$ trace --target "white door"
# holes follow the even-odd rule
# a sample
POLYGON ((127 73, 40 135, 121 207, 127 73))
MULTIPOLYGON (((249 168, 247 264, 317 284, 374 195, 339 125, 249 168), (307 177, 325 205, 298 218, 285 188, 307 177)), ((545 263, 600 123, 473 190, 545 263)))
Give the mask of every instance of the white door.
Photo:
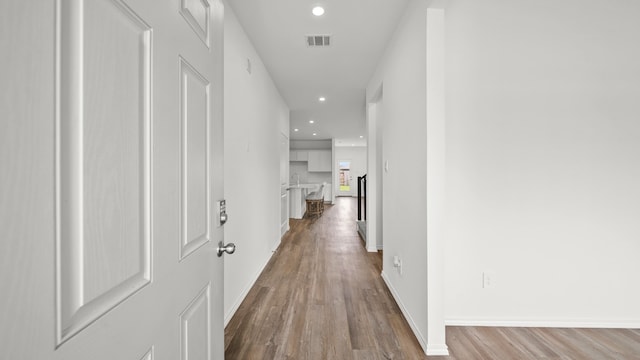
POLYGON ((176 360, 223 359, 223 261, 215 252, 224 232, 216 222, 215 202, 223 197, 222 54, 223 7, 219 0, 45 0, 0 2, 1 89, 0 110, 0 359, 7 360, 176 360))

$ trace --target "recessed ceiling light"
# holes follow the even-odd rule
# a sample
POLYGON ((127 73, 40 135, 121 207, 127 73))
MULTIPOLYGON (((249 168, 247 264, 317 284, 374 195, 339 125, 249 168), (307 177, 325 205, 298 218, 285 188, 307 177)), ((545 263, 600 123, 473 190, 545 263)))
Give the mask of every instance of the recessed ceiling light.
POLYGON ((324 97, 319 97, 319 101, 321 102, 325 102, 326 100, 326 98, 324 97))
POLYGON ((320 6, 317 6, 312 9, 312 11, 313 15, 318 16, 322 16, 325 12, 324 8, 320 6))
POLYGON ((360 138, 363 139, 365 137, 361 135, 360 138))
POLYGON ((295 127, 294 132, 298 132, 299 130, 300 129, 296 128, 295 127))
POLYGON ((310 125, 311 124, 314 124, 314 120, 309 120, 310 125))
POLYGON ((318 133, 313 133, 313 136, 316 136, 317 134, 318 133))

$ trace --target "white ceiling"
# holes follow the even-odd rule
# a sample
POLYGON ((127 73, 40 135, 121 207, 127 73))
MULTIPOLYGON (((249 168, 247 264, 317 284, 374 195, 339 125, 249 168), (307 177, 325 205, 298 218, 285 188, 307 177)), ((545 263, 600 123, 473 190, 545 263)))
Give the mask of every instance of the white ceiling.
POLYGON ((269 72, 291 111, 290 139, 295 140, 335 139, 338 146, 364 145, 366 140, 359 137, 365 135, 365 93, 366 87, 408 1, 406 0, 229 0, 230 4, 269 72), (306 36, 313 34, 331 34, 331 47, 307 47, 306 36), (311 9, 318 5, 325 7, 325 14, 320 17, 313 16, 311 9), (321 103, 317 100, 321 95, 327 98, 326 102, 321 103), (314 125, 309 124, 309 120, 314 120, 314 125), (301 131, 294 132, 295 127, 301 131))

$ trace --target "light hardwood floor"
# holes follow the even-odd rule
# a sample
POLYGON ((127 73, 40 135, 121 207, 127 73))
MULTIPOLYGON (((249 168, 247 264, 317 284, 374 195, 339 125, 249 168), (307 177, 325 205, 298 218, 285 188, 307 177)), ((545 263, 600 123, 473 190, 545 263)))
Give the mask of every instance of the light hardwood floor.
MULTIPOLYGON (((356 215, 355 198, 338 198, 336 205, 327 208, 322 216, 316 219, 291 220, 291 229, 225 330, 226 360, 277 359, 329 359, 352 360, 405 359, 410 360, 427 359, 380 276, 382 265, 380 254, 367 253, 356 231, 355 221, 356 215)), ((640 330, 549 329, 449 327, 446 334, 451 357, 427 357, 433 359, 469 360, 482 359, 640 359, 640 330)))
POLYGON ((573 329, 551 328, 500 328, 478 327, 448 327, 447 332, 447 340, 452 356, 442 359, 559 359, 590 359, 633 360, 640 359, 640 330, 618 329, 573 329))

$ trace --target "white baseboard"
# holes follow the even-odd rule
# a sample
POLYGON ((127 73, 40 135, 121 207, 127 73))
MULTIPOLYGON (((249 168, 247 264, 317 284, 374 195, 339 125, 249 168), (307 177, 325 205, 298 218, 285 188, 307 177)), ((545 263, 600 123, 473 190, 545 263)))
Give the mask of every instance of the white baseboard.
POLYGON ((448 348, 446 344, 428 344, 426 354, 429 356, 449 356, 450 354, 448 348))
POLYGON ((273 255, 273 251, 270 255, 266 260, 262 266, 259 269, 252 279, 239 296, 237 300, 231 308, 225 315, 224 320, 224 327, 226 327, 236 312, 261 274, 270 260, 273 255))
POLYGON ((383 250, 383 245, 372 244, 374 245, 371 247, 367 247, 367 251, 370 252, 377 252, 383 250))
MULTIPOLYGON (((280 245, 281 245, 282 239, 286 233, 286 231, 272 246, 271 251, 272 253, 276 252, 280 245)), ((288 229, 287 232, 289 231, 288 229)))
POLYGON ((408 323, 421 346, 423 350, 427 356, 428 345, 425 338, 418 329, 416 324, 408 312, 399 295, 396 290, 391 284, 385 272, 382 270, 381 276, 391 293, 408 323))
POLYGON ((506 320, 484 319, 445 319, 445 326, 466 326, 489 327, 526 327, 549 328, 587 328, 626 329, 640 329, 640 320, 623 321, 595 320, 506 320))
POLYGON ((285 224, 281 224, 281 238, 285 236, 285 235, 290 229, 289 220, 288 218, 285 224))

